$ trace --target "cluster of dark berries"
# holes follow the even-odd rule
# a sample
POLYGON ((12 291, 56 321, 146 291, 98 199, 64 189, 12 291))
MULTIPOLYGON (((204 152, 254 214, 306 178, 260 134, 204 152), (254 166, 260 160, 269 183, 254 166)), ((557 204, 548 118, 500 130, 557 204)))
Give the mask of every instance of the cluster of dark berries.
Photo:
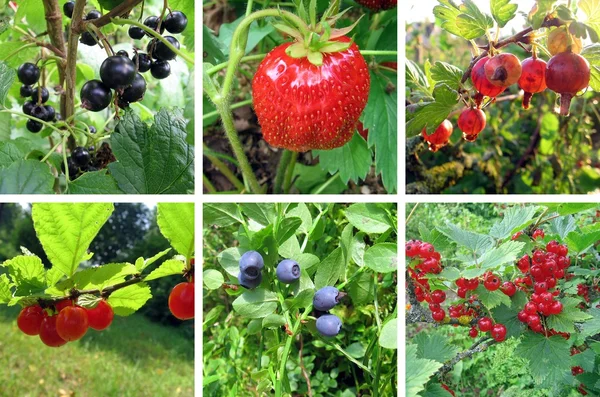
MULTIPOLYGON (((47 122, 53 122, 59 117, 53 107, 45 104, 49 99, 49 92, 46 87, 40 86, 32 87, 39 82, 40 74, 40 69, 35 64, 29 63, 25 63, 20 65, 17 71, 17 75, 22 85, 20 91, 21 96, 25 98, 32 98, 23 104, 23 111, 25 114, 47 122)), ((26 126, 30 132, 36 133, 42 130, 43 124, 38 121, 32 119, 28 119, 26 126)))
MULTIPOLYGON (((313 306, 318 312, 325 312, 317 318, 316 325, 317 330, 324 336, 335 336, 341 331, 342 323, 338 316, 327 313, 340 302, 339 301, 345 294, 340 292, 335 287, 327 286, 318 290, 313 297, 313 306)), ((239 263, 240 272, 238 275, 238 281, 241 286, 248 289, 254 289, 260 285, 262 281, 262 270, 264 266, 264 260, 260 253, 256 251, 248 251, 241 256, 239 263)), ((278 265, 276 269, 276 275, 279 282, 286 284, 290 284, 300 279, 301 273, 300 265, 296 261, 289 259, 284 259, 278 265)))
MULTIPOLYGON (((172 70, 168 61, 176 59, 176 54, 161 41, 155 38, 137 26, 131 26, 128 31, 130 37, 135 40, 139 40, 147 36, 152 38, 146 47, 147 53, 138 53, 133 59, 134 64, 136 65, 140 73, 144 73, 149 70, 154 78, 159 79, 163 79, 169 76, 172 70)), ((144 21, 144 25, 162 35, 166 31, 172 34, 178 34, 183 32, 187 26, 188 21, 186 16, 183 12, 177 11, 172 11, 162 21, 156 16, 150 16, 144 21)), ((165 40, 178 49, 180 48, 180 43, 174 36, 164 36, 165 40)))
MULTIPOLYGON (((87 148, 79 146, 71 151, 71 156, 67 157, 67 162, 69 177, 70 180, 75 180, 84 172, 89 172, 98 171, 98 168, 94 162, 92 154, 95 149, 93 146, 87 148)), ((62 163, 61 168, 63 173, 66 175, 64 163, 62 163)))
MULTIPOLYGON (((81 34, 79 41, 83 44, 89 46, 95 46, 98 42, 98 37, 94 34, 90 32, 85 32, 81 34)), ((72 18, 75 2, 70 0, 69 2, 65 3, 63 7, 63 12, 68 18, 72 18)), ((84 18, 84 20, 87 21, 98 19, 103 15, 97 10, 91 10, 84 18)))
POLYGON ((67 299, 45 309, 38 305, 29 306, 22 309, 17 319, 17 325, 22 332, 31 336, 39 336, 42 342, 50 347, 59 347, 83 337, 90 328, 101 331, 109 327, 113 320, 114 314, 112 307, 105 300, 101 300, 95 308, 88 309, 75 305, 72 301, 67 299))

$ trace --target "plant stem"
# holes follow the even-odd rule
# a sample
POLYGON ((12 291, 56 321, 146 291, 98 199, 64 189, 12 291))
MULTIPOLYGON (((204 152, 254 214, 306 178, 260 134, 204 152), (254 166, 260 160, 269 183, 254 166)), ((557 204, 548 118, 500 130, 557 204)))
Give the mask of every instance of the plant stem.
MULTIPOLYGON (((246 106, 252 104, 253 100, 252 99, 248 99, 234 104, 230 106, 231 110, 232 110, 246 106)), ((211 117, 218 116, 219 112, 215 110, 215 111, 207 113, 203 115, 203 120, 205 120, 211 117)))
POLYGON ((281 156, 274 183, 274 188, 273 193, 278 194, 282 192, 282 187, 286 172, 288 166, 290 162, 292 152, 288 150, 284 150, 281 156))
POLYGON ((226 164, 219 159, 213 155, 206 153, 207 148, 204 144, 204 154, 209 160, 237 189, 241 192, 245 190, 245 186, 233 173, 226 164))
POLYGON ((291 183, 294 172, 295 165, 299 154, 298 152, 292 152, 292 154, 289 165, 288 165, 283 188, 284 188, 284 193, 287 194, 289 193, 291 187, 291 183))

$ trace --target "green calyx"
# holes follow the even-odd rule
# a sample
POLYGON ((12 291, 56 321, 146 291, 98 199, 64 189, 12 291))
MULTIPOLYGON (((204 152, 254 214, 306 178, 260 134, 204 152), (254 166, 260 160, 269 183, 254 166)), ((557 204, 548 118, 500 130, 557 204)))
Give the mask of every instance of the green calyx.
POLYGON ((349 9, 337 14, 341 0, 333 1, 318 23, 316 21, 316 0, 311 0, 310 9, 308 15, 301 1, 298 7, 298 13, 303 23, 286 17, 280 13, 283 23, 278 23, 273 26, 280 31, 294 38, 295 42, 286 49, 287 55, 293 58, 307 58, 314 66, 321 66, 323 63, 323 54, 341 52, 347 50, 352 44, 352 42, 340 42, 335 39, 347 35, 359 23, 360 19, 350 26, 339 29, 332 28, 335 24, 349 9))

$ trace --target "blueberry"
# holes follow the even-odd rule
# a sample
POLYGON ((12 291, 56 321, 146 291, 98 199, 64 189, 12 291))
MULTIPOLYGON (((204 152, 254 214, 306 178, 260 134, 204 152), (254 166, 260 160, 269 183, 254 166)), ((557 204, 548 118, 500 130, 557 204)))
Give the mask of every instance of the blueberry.
POLYGON ((30 132, 35 133, 39 132, 43 128, 43 124, 37 121, 30 119, 29 119, 26 124, 26 127, 30 132))
POLYGON ((173 34, 177 34, 183 32, 187 26, 188 21, 186 16, 183 12, 179 11, 174 11, 165 17, 163 24, 167 31, 173 34))
POLYGON ((103 15, 97 10, 92 10, 86 15, 85 20, 91 20, 98 19, 103 15))
MULTIPOLYGON (((160 60, 165 61, 172 60, 176 58, 176 53, 169 48, 166 44, 161 41, 157 41, 154 46, 152 54, 154 58, 160 60)), ((166 36, 163 38, 171 44, 177 49, 179 49, 180 45, 177 39, 171 36, 166 36)))
POLYGON ((137 73, 132 84, 124 90, 119 98, 129 103, 136 102, 142 100, 144 95, 146 91, 146 82, 144 78, 141 74, 137 73))
POLYGON ((90 80, 84 84, 80 92, 82 104, 81 106, 86 109, 95 112, 100 111, 108 107, 112 98, 112 91, 102 82, 98 80, 90 80))
POLYGON ((73 10, 74 10, 75 2, 73 1, 67 1, 63 6, 63 11, 66 17, 67 16, 68 18, 72 18, 73 10))
MULTIPOLYGON (((157 30, 160 19, 159 17, 155 16, 151 16, 147 18, 146 18, 144 22, 144 25, 151 29, 155 31, 157 30)), ((163 33, 165 29, 164 24, 161 24, 160 32, 161 34, 163 33)), ((153 37, 151 34, 147 33, 146 32, 146 36, 153 37)))
POLYGON ((338 299, 339 293, 338 289, 329 285, 318 290, 315 294, 313 298, 313 307, 320 311, 328 311, 337 305, 339 301, 338 299))
POLYGON ((259 286, 262 281, 262 274, 260 273, 257 275, 259 276, 254 279, 250 279, 246 277, 245 276, 241 271, 238 275, 238 281, 240 285, 247 289, 254 289, 259 286))
POLYGON ((40 74, 40 70, 35 64, 29 63, 25 63, 18 67, 17 74, 19 79, 22 83, 27 85, 31 85, 35 84, 39 80, 40 74))
POLYGON ((151 73, 154 78, 158 79, 162 79, 166 78, 170 75, 171 71, 170 64, 166 61, 157 61, 152 64, 151 69, 151 73))
POLYGON ((295 261, 289 259, 285 259, 279 263, 276 270, 276 274, 279 281, 283 283, 288 284, 292 283, 300 278, 300 268, 299 264, 295 261))
POLYGON ((90 161, 91 158, 89 153, 88 150, 83 147, 79 146, 72 150, 71 157, 75 165, 81 167, 87 166, 90 161))
POLYGON ((150 70, 150 69, 152 65, 152 61, 150 57, 145 53, 137 53, 132 59, 132 61, 136 67, 139 73, 144 73, 150 70))
POLYGON ((23 98, 29 97, 31 96, 33 92, 33 88, 29 85, 22 85, 20 89, 20 93, 21 97, 25 97, 23 98))
POLYGON ((43 103, 47 102, 49 98, 49 94, 48 90, 44 87, 39 87, 39 86, 32 90, 31 99, 37 104, 40 97, 40 91, 41 93, 41 103, 43 103))
POLYGON ((256 251, 248 251, 242 255, 239 261, 240 272, 243 273, 246 280, 253 280, 258 278, 261 274, 262 269, 264 266, 264 262, 262 256, 256 251))
POLYGON ((123 88, 132 84, 136 75, 135 66, 129 58, 125 56, 116 55, 108 57, 104 60, 100 68, 100 76, 103 83, 110 88, 123 88))
POLYGON ((128 35, 129 33, 130 38, 138 40, 143 38, 145 36, 145 32, 142 28, 135 26, 130 26, 128 30, 128 35))
POLYGON ((342 323, 340 319, 336 315, 330 314, 325 314, 318 318, 316 322, 316 327, 319 333, 320 333, 324 336, 332 337, 337 335, 341 331, 342 323))

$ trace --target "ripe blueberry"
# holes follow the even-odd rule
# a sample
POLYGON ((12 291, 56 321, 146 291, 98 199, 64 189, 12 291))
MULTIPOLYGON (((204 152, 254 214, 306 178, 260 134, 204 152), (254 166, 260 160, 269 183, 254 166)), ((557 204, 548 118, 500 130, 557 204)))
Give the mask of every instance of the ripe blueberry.
POLYGON ((20 89, 20 93, 21 97, 29 97, 31 96, 33 92, 33 88, 29 85, 22 85, 20 89))
POLYGON ((334 307, 339 303, 339 292, 337 288, 331 286, 327 286, 318 290, 315 294, 313 298, 313 307, 320 311, 328 311, 334 307))
POLYGON ((144 95, 146 91, 146 82, 144 78, 141 74, 137 73, 131 85, 124 90, 119 98, 129 103, 136 102, 142 100, 144 95))
POLYGON ((38 67, 31 63, 25 63, 18 67, 17 74, 19 79, 23 84, 32 85, 36 83, 39 79, 40 75, 40 71, 38 67))
POLYGON ((43 126, 43 124, 37 121, 30 119, 29 119, 26 124, 26 127, 30 132, 35 133, 36 133, 42 130, 43 126))
MULTIPOLYGON (((158 27, 159 21, 160 23, 160 18, 156 16, 151 16, 147 18, 146 18, 144 22, 144 25, 153 30, 156 31, 158 27)), ((165 28, 164 24, 161 24, 160 32, 161 34, 164 32, 165 28)), ((146 32, 146 35, 150 37, 154 37, 152 35, 146 32)))
POLYGON ((183 12, 179 11, 174 11, 165 17, 163 24, 166 29, 169 33, 176 34, 183 32, 187 26, 188 21, 186 16, 183 12))
POLYGON ((144 73, 150 70, 150 69, 152 65, 152 61, 150 57, 145 53, 138 53, 131 59, 139 73, 144 73))
POLYGON ((63 6, 63 11, 66 17, 67 16, 68 18, 72 18, 73 10, 74 10, 75 2, 73 1, 67 1, 63 6))
POLYGON ((109 87, 99 80, 90 80, 84 84, 80 92, 80 95, 82 103, 82 107, 88 110, 96 112, 104 109, 109 106, 112 96, 112 92, 109 87))
POLYGON ((39 86, 32 90, 31 99, 37 104, 40 98, 40 92, 41 94, 41 102, 38 103, 43 103, 47 102, 49 98, 49 94, 48 90, 44 87, 39 87, 39 86))
POLYGON ((264 266, 264 262, 262 256, 256 251, 248 251, 242 255, 239 261, 240 273, 243 273, 245 279, 250 280, 254 280, 258 278, 261 274, 262 269, 264 266))
POLYGON ((130 26, 128 30, 128 35, 129 33, 130 38, 138 40, 143 38, 145 36, 145 32, 142 28, 135 26, 130 26))
POLYGON ((340 319, 336 315, 330 314, 325 314, 318 318, 316 322, 316 327, 319 332, 324 336, 330 336, 328 337, 336 336, 341 331, 342 323, 340 319))
POLYGON ((103 83, 110 88, 123 88, 131 85, 136 75, 135 66, 129 58, 125 56, 116 55, 106 58, 103 62, 100 68, 100 76, 103 83))
POLYGON ((73 161, 76 166, 82 167, 88 164, 89 163, 91 158, 89 152, 83 147, 78 146, 74 149, 71 154, 71 157, 73 161))
POLYGON ((299 279, 301 274, 299 264, 295 261, 289 259, 285 259, 279 263, 276 270, 276 274, 279 281, 286 284, 289 284, 299 279))
MULTIPOLYGON (((172 60, 176 58, 176 53, 169 48, 164 42, 157 40, 155 44, 153 49, 152 54, 154 58, 163 61, 172 60)), ((171 44, 177 49, 179 49, 180 45, 177 39, 171 36, 167 36, 163 38, 171 44)))
POLYGON ((238 275, 238 281, 240 285, 247 289, 254 289, 260 285, 262 281, 262 275, 263 274, 259 273, 257 278, 253 279, 250 279, 245 276, 241 271, 238 275))
POLYGON ((170 64, 166 61, 157 61, 152 64, 151 69, 151 73, 154 78, 158 79, 162 79, 166 78, 170 75, 171 71, 170 64))

